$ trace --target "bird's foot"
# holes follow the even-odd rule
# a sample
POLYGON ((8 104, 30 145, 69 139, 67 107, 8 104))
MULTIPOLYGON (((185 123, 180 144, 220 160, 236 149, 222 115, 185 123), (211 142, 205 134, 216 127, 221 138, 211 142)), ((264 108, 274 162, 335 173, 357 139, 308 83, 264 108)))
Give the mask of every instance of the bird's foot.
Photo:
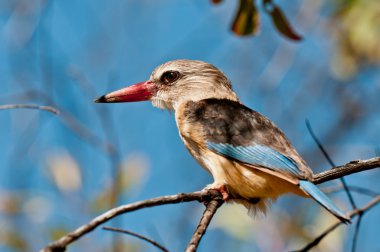
POLYGON ((216 190, 221 193, 222 196, 224 201, 228 201, 229 199, 229 195, 225 184, 217 183, 213 182, 215 183, 206 186, 203 190, 216 190))

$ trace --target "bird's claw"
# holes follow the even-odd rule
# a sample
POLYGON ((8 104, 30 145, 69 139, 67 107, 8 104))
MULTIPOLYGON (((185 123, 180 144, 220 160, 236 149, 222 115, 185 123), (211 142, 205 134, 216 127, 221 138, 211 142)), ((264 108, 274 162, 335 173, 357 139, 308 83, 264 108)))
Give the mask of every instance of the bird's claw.
POLYGON ((202 190, 215 190, 219 192, 221 194, 224 201, 228 201, 229 199, 229 195, 225 184, 218 184, 215 183, 208 185, 202 190))

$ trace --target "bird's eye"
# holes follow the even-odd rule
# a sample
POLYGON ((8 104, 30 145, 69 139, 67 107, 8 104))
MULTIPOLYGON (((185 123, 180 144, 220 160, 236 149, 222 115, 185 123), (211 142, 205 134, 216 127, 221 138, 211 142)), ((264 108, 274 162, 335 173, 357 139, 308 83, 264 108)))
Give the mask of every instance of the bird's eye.
POLYGON ((161 82, 165 83, 166 84, 170 84, 179 79, 180 75, 179 72, 175 71, 166 71, 168 72, 164 72, 161 77, 161 82))

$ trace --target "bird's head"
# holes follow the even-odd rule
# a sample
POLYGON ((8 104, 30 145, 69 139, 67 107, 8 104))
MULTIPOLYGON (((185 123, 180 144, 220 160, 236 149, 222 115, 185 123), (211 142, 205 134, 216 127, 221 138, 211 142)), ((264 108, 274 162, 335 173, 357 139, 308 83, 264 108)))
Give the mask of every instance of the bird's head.
POLYGON ((170 110, 175 109, 183 102, 192 101, 197 101, 209 98, 228 99, 236 101, 238 100, 236 95, 233 91, 229 80, 221 71, 214 66, 205 62, 192 60, 177 60, 170 61, 159 66, 152 73, 149 80, 109 93, 95 100, 95 102, 105 103, 128 102, 134 102, 138 101, 151 100, 154 106, 161 108, 170 110))

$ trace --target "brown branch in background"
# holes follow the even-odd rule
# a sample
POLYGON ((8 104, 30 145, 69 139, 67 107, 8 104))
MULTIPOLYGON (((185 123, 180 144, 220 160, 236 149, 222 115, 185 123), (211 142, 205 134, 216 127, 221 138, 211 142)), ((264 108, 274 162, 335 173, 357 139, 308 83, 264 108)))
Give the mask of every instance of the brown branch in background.
POLYGON ((111 231, 116 232, 127 234, 138 238, 148 242, 149 243, 153 245, 159 249, 164 252, 169 252, 169 250, 165 248, 165 247, 153 240, 137 233, 122 229, 110 227, 102 227, 103 230, 111 231))
MULTIPOLYGON (((120 206, 112 209, 100 215, 92 220, 88 223, 67 234, 56 241, 51 243, 41 250, 43 252, 51 252, 64 251, 68 245, 90 232, 100 225, 121 214, 134 211, 141 209, 160 205, 171 204, 194 201, 205 202, 210 202, 214 200, 221 200, 222 198, 219 192, 214 190, 204 190, 186 194, 182 193, 176 195, 164 196, 142 201, 120 206)), ((350 174, 359 172, 380 167, 380 157, 376 157, 368 160, 354 161, 341 166, 336 167, 331 170, 317 174, 314 177, 313 182, 317 184, 345 176, 350 174)), ((368 206, 352 212, 352 216, 357 215, 359 211, 364 211, 373 205, 368 206)), ((379 195, 376 199, 380 197, 379 195)))
POLYGON ((352 246, 351 251, 354 252, 356 251, 357 239, 358 241, 360 227, 362 222, 363 216, 365 212, 362 211, 358 213, 358 219, 355 226, 355 230, 353 238, 352 246))
POLYGON ((30 104, 9 104, 5 105, 0 105, 0 110, 15 109, 29 109, 42 110, 50 112, 54 114, 59 115, 60 113, 61 112, 57 109, 53 107, 49 106, 45 106, 30 104))
MULTIPOLYGON (((334 167, 336 166, 332 159, 328 153, 325 149, 320 141, 314 132, 308 119, 306 119, 306 125, 309 132, 315 142, 331 166, 334 167)), ((347 183, 343 177, 339 178, 342 184, 350 203, 353 209, 356 210, 357 206, 350 190, 347 183)), ((360 228, 360 224, 362 219, 362 214, 359 214, 356 225, 355 226, 352 247, 351 252, 355 252, 356 248, 357 240, 360 228)))
MULTIPOLYGON (((338 226, 342 224, 342 222, 336 222, 327 229, 321 234, 303 248, 299 250, 295 250, 298 252, 305 252, 318 245, 321 240, 327 235, 337 228, 338 226)), ((357 215, 361 215, 363 214, 370 209, 375 206, 380 202, 380 196, 377 196, 365 206, 361 208, 355 210, 349 213, 349 217, 351 218, 357 215)))
POLYGON ((208 203, 199 223, 197 228, 194 233, 185 251, 188 252, 195 252, 197 249, 200 242, 200 241, 205 233, 210 222, 217 210, 224 202, 222 199, 215 199, 213 200, 212 200, 208 203))
MULTIPOLYGON (((372 197, 377 197, 380 193, 376 191, 366 188, 358 186, 349 185, 348 187, 350 191, 355 192, 359 194, 366 195, 372 197)), ((328 194, 338 192, 340 192, 345 189, 340 185, 336 185, 336 186, 325 187, 321 190, 325 193, 328 194)))
MULTIPOLYGON (((316 135, 313 130, 309 120, 307 118, 305 122, 309 133, 326 159, 331 166, 334 167, 336 166, 332 159, 328 153, 323 146, 321 142, 316 135)), ((353 209, 356 209, 357 207, 352 195, 344 178, 342 177, 340 180, 346 193, 349 200, 353 209)))
POLYGON ((111 155, 115 152, 115 148, 111 142, 106 142, 101 139, 95 134, 93 133, 91 129, 86 126, 68 111, 64 109, 64 108, 60 106, 48 95, 45 92, 37 90, 29 90, 24 92, 21 94, 17 94, 9 95, 7 96, 17 100, 22 99, 35 99, 42 100, 46 103, 55 108, 59 108, 58 111, 60 111, 60 115, 59 119, 63 124, 80 138, 92 146, 94 146, 107 154, 111 155))

